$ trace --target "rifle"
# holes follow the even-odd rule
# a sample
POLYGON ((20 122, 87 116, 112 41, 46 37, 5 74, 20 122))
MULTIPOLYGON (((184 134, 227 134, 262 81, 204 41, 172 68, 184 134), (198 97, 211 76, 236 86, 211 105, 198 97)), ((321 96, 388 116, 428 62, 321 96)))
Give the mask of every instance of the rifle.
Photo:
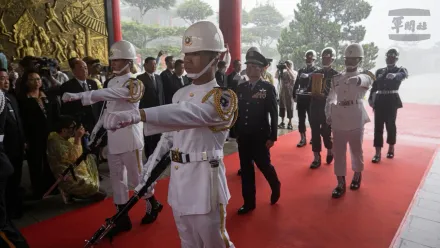
POLYGON ((84 248, 91 248, 107 235, 115 225, 120 218, 128 213, 139 200, 143 196, 147 193, 149 187, 161 176, 163 172, 167 169, 171 162, 170 156, 168 151, 161 159, 156 166, 151 172, 151 174, 144 186, 137 192, 135 191, 134 195, 128 201, 124 208, 119 211, 113 216, 110 218, 106 219, 105 223, 98 229, 90 239, 86 241, 84 248))
POLYGON ((77 181, 77 178, 75 174, 75 169, 79 164, 80 166, 81 162, 85 160, 89 154, 93 153, 96 149, 98 149, 100 144, 107 132, 103 127, 99 131, 97 136, 98 138, 92 141, 88 148, 86 148, 83 152, 80 157, 77 158, 75 162, 69 165, 58 177, 55 183, 50 187, 48 191, 44 194, 43 199, 47 198, 52 191, 63 181, 67 180, 68 174, 70 173, 75 181, 77 181))

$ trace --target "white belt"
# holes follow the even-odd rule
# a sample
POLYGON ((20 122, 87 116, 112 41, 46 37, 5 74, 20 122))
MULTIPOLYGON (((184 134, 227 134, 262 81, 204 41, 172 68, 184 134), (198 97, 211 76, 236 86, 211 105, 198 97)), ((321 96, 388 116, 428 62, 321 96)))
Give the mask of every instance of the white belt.
POLYGON ((224 156, 223 150, 217 150, 202 152, 183 153, 176 149, 170 151, 171 160, 174 162, 185 164, 185 163, 206 161, 217 160, 223 158, 224 156))
POLYGON ((4 138, 4 135, 0 135, 0 142, 3 142, 4 138))
POLYGON ((398 93, 398 90, 380 90, 375 92, 377 93, 375 94, 394 94, 398 93))
POLYGON ((344 101, 340 101, 336 104, 339 106, 350 106, 355 104, 362 103, 362 101, 358 100, 346 100, 344 101))

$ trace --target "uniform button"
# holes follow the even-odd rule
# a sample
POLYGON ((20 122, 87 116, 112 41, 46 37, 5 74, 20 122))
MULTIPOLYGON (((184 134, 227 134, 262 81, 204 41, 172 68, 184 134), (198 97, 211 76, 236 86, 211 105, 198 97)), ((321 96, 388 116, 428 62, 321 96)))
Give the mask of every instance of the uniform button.
POLYGON ((244 117, 247 118, 248 118, 248 116, 244 117))
POLYGON ((179 166, 176 165, 175 168, 175 170, 178 170, 179 166))
POLYGON ((250 102, 245 103, 248 105, 249 103, 250 102))
POLYGON ((248 109, 246 109, 246 112, 248 112, 248 109))
POLYGON ((247 123, 244 124, 247 125, 247 123))

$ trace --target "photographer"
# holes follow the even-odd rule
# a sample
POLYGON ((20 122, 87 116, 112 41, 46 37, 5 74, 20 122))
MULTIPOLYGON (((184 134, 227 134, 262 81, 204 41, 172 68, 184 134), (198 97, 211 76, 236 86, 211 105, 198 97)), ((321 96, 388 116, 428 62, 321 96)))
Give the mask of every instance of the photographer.
POLYGON ((293 98, 293 90, 295 81, 297 76, 297 72, 293 70, 293 61, 288 60, 283 63, 279 63, 277 66, 277 71, 275 76, 279 82, 279 104, 280 102, 279 111, 279 115, 282 120, 278 127, 281 128, 285 128, 284 120, 287 111, 287 117, 289 120, 287 126, 288 129, 293 129, 292 123, 293 113, 293 105, 294 107, 293 98))
MULTIPOLYGON (((78 126, 73 117, 67 116, 61 116, 55 132, 50 133, 48 140, 47 147, 48 160, 51 170, 55 177, 61 174, 68 166, 76 161, 80 157, 83 152, 81 141, 85 133, 85 129, 82 125, 78 126)), ((73 201, 74 198, 81 199, 87 199, 99 201, 104 199, 106 195, 105 193, 99 190, 99 180, 95 157, 91 153, 79 166, 75 168, 76 181, 71 177, 59 184, 64 202, 67 204, 73 201)))

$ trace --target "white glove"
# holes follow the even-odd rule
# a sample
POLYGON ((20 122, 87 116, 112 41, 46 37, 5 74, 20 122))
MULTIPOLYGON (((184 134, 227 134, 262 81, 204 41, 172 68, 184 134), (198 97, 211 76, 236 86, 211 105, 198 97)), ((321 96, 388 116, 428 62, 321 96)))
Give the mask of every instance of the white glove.
POLYGON ((386 77, 388 79, 394 79, 396 76, 396 74, 394 73, 388 73, 386 77))
MULTIPOLYGON (((145 199, 149 198, 154 195, 154 190, 155 186, 157 183, 158 182, 153 182, 149 188, 148 186, 147 192, 140 198, 145 199)), ((139 184, 135 189, 136 193, 137 191, 138 193, 145 184, 139 184)))
POLYGON ((326 123, 329 125, 333 124, 332 123, 332 121, 331 117, 327 117, 326 119, 326 123))
POLYGON ((309 74, 303 73, 302 73, 300 77, 301 78, 308 78, 309 76, 309 74))
POLYGON ((62 101, 64 102, 68 102, 75 101, 82 99, 82 93, 64 93, 62 97, 62 101))
POLYGON ((130 125, 139 123, 141 120, 140 111, 139 109, 135 109, 133 110, 114 112, 104 114, 104 122, 103 127, 108 130, 114 130, 123 128, 130 125))
POLYGON ((358 76, 352 76, 354 77, 350 77, 346 82, 346 84, 355 84, 357 85, 359 83, 360 79, 358 76))

